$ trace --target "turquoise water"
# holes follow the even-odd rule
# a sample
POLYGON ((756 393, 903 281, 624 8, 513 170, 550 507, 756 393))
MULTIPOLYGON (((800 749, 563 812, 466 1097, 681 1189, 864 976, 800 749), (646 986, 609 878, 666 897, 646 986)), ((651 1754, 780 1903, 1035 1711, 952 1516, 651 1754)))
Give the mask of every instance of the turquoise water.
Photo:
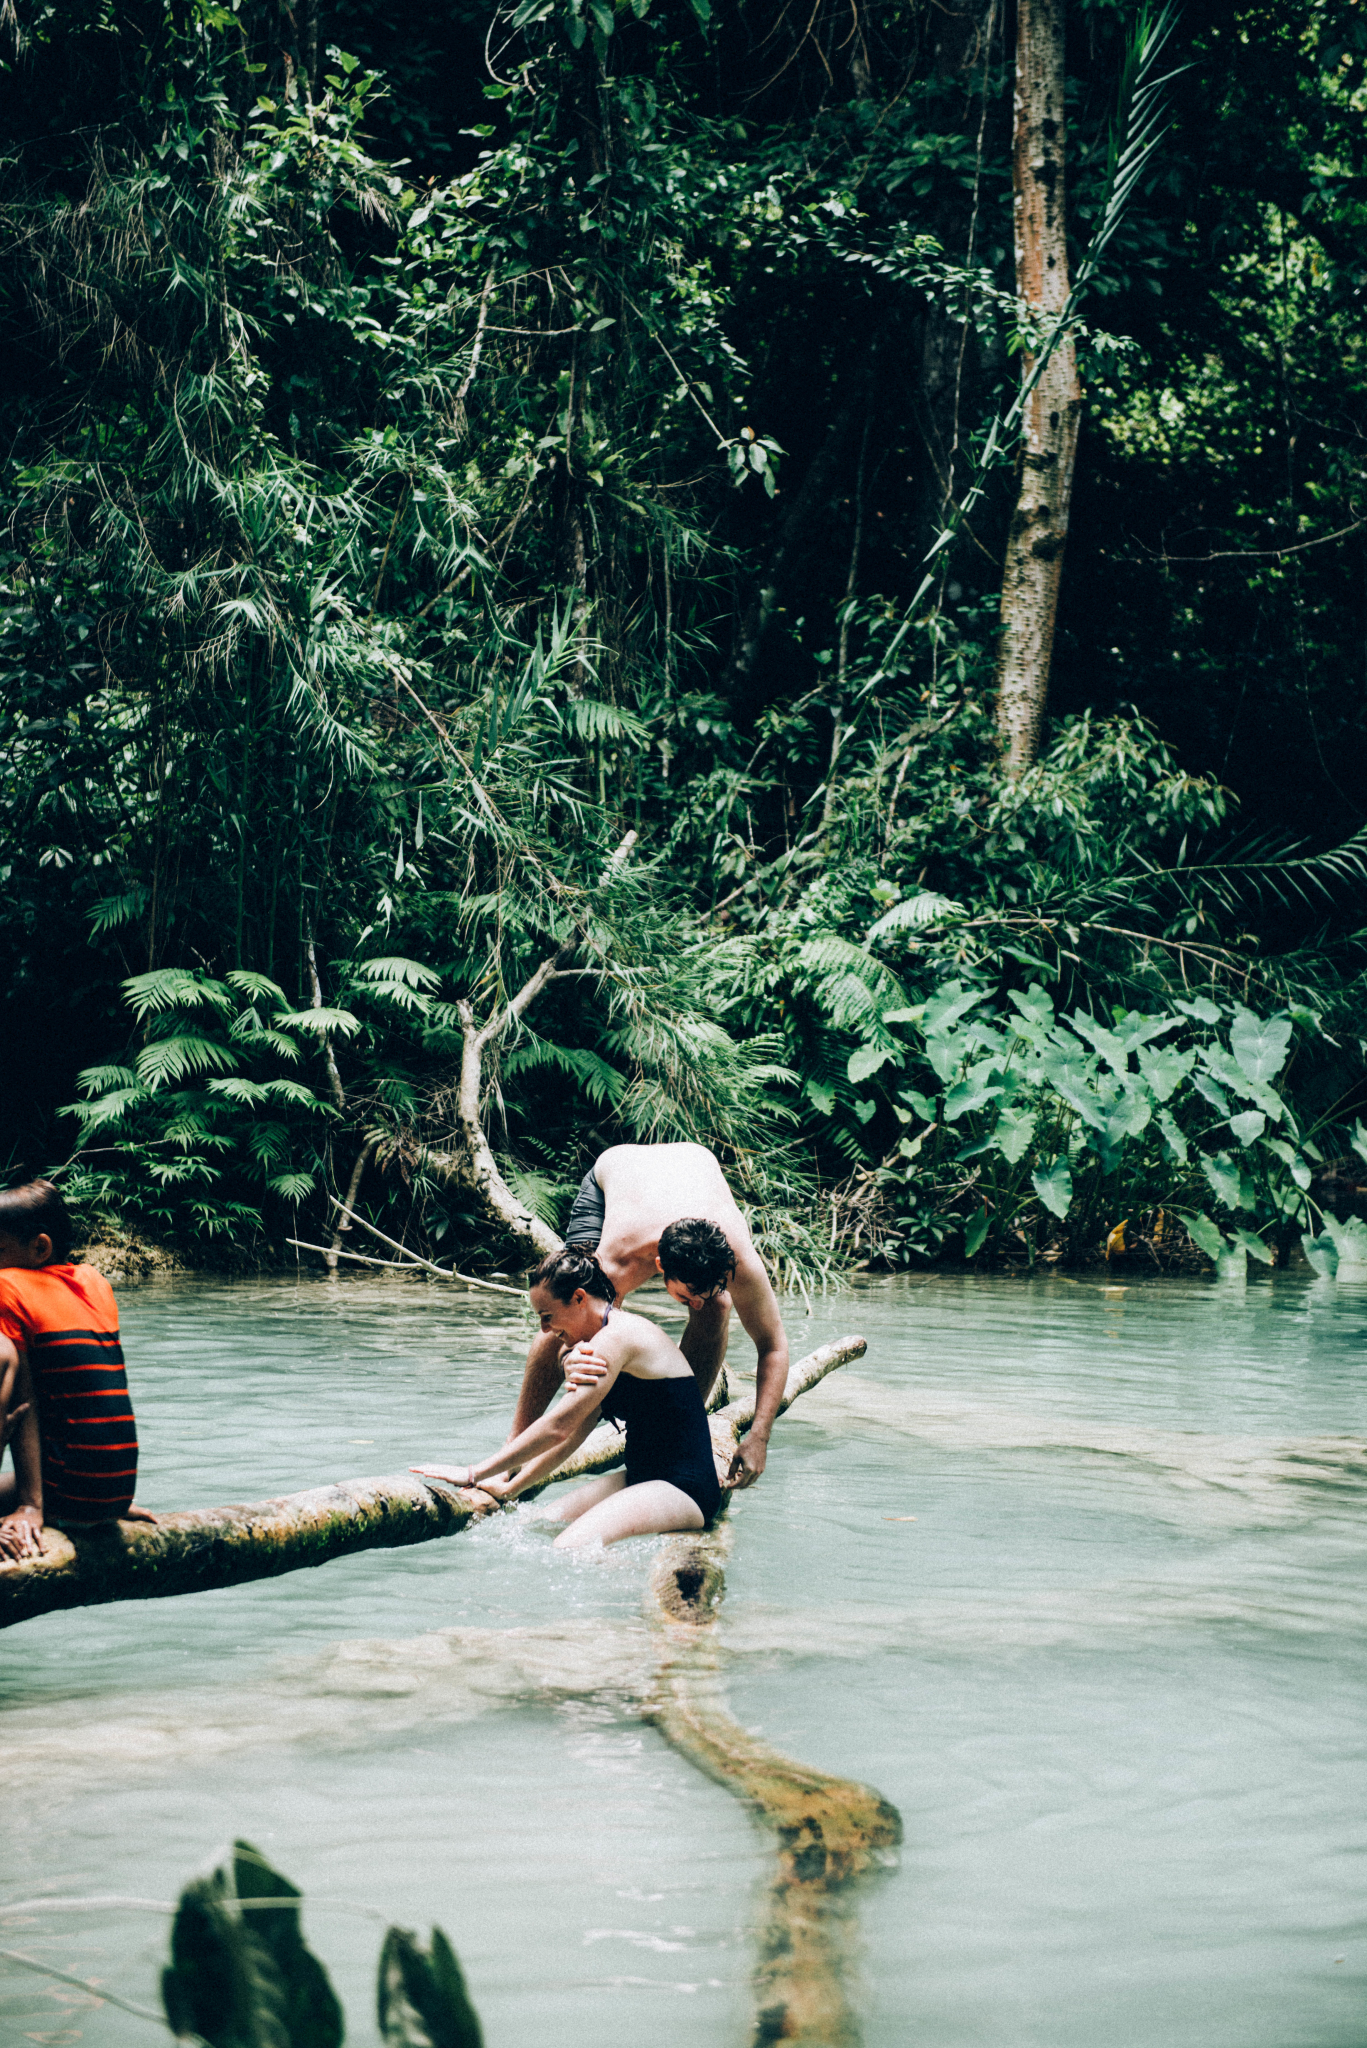
MULTIPOLYGON (((1367 1455, 1367 1293, 1281 1276, 1238 1290, 1196 1281, 1135 1285, 954 1277, 871 1282, 791 1320, 795 1350, 857 1328, 870 1349, 782 1420, 765 1480, 739 1502, 722 1629, 732 1710, 796 1758, 876 1784, 903 1812, 901 1865, 864 1892, 861 2002, 868 2048, 1359 2048, 1366 2039, 1363 1857, 1367 1455)), ((364 1556, 231 1592, 46 1617, 4 1634, 0 1668, 2 1839, 0 1944, 152 2007, 168 1928, 161 1905, 234 1834, 246 1834, 307 1890, 306 1928, 347 2004, 352 2042, 373 2043, 373 1966, 385 1924, 442 1925, 458 1947, 492 2048, 532 2043, 738 2048, 748 2039, 749 1938, 770 1853, 743 1809, 669 1750, 636 1713, 651 1670, 640 1600, 651 1542, 592 1558, 556 1556, 533 1508, 446 1543, 364 1556), (147 1904, 60 1905, 113 1895, 147 1904)), ((163 1281, 121 1289, 149 1507, 255 1498, 493 1446, 511 1410, 528 1329, 517 1304, 454 1298, 437 1286, 365 1278, 331 1283, 163 1281)), ((0 1963, 0 2042, 131 2044, 158 2038, 150 2022, 0 1963)))

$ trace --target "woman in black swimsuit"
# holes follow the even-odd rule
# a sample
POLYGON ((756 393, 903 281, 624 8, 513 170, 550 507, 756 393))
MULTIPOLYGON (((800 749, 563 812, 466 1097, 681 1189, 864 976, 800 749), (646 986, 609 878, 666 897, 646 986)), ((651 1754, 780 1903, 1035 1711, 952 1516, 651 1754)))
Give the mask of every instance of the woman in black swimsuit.
POLYGON ((557 1406, 494 1455, 468 1468, 428 1465, 411 1469, 461 1485, 478 1485, 506 1500, 544 1479, 580 1445, 601 1418, 626 1427, 626 1469, 596 1479, 558 1503, 554 1512, 569 1525, 556 1542, 561 1549, 613 1542, 629 1535, 703 1529, 717 1512, 721 1491, 701 1394, 689 1363, 669 1337, 648 1319, 613 1307, 614 1288, 590 1251, 572 1246, 544 1260, 531 1279, 531 1302, 545 1333, 555 1333, 573 1347, 565 1363, 591 1356, 607 1369, 607 1377, 567 1394, 557 1406), (484 1485, 509 1468, 520 1468, 508 1485, 484 1485))

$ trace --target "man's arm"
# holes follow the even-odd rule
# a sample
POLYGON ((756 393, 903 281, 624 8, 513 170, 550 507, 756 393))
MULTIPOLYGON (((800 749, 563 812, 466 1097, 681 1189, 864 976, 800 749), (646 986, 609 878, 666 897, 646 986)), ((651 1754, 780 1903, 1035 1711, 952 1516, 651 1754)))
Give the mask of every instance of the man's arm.
POLYGON ((41 1553, 40 1531, 43 1525, 43 1505, 40 1438, 27 1359, 8 1338, 0 1337, 0 1452, 8 1439, 12 1441, 18 1504, 12 1512, 0 1520, 0 1558, 16 1559, 41 1553))
POLYGON ((784 1394, 789 1366, 788 1342, 772 1286, 757 1254, 753 1253, 738 1267, 730 1285, 732 1301, 743 1327, 754 1343, 758 1357, 755 1417, 732 1462, 727 1483, 740 1491, 755 1482, 765 1469, 769 1436, 784 1394))

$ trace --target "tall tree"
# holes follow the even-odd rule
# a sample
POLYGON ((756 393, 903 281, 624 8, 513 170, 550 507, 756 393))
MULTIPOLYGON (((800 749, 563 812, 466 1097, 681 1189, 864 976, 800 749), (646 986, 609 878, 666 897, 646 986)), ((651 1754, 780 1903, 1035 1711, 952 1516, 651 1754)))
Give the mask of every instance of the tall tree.
MULTIPOLYGON (((1025 405, 1019 494, 1009 530, 1002 588, 997 718, 1005 771, 1014 780, 1036 757, 1047 696, 1082 399, 1074 346, 1067 336, 1055 346, 1025 405)), ((1065 214, 1065 113, 1064 0, 1018 0, 1014 112, 1013 189, 1016 290, 1033 324, 1046 325, 1061 316, 1069 294, 1065 214)), ((1029 381, 1035 362, 1027 351, 1022 376, 1029 381)))

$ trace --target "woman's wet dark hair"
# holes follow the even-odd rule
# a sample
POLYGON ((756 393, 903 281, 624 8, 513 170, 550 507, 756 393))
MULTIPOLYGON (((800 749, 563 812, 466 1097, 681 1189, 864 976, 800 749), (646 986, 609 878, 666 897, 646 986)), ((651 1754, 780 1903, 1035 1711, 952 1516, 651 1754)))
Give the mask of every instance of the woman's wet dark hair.
POLYGON ((612 1303, 617 1293, 614 1284, 602 1270, 591 1247, 570 1245, 543 1259, 530 1277, 530 1287, 546 1286, 557 1300, 568 1304, 577 1289, 582 1289, 591 1296, 612 1303))
POLYGON ((735 1270, 735 1255, 725 1233, 715 1222, 700 1218, 684 1218, 667 1225, 659 1240, 659 1259, 664 1278, 679 1280, 694 1293, 708 1297, 728 1283, 735 1270))
POLYGON ((36 1180, 19 1187, 0 1191, 0 1231, 27 1245, 41 1234, 47 1234, 52 1244, 51 1263, 60 1264, 69 1260, 73 1236, 73 1225, 60 1191, 48 1180, 36 1180))

